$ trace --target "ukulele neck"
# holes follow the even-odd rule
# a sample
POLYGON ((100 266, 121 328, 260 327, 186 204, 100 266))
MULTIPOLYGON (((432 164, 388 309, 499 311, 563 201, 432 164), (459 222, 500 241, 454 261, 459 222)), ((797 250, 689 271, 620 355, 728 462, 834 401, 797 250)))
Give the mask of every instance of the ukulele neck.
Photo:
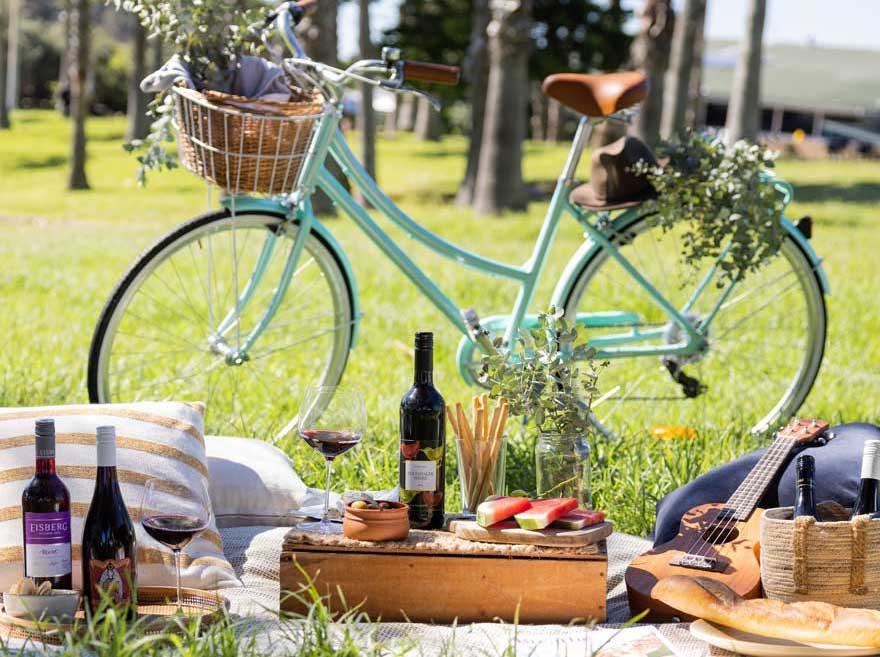
POLYGON ((798 442, 795 438, 788 436, 779 436, 765 453, 761 457, 756 465, 736 490, 725 505, 725 509, 729 510, 737 521, 744 521, 749 518, 767 489, 781 468, 787 461, 790 454, 798 442))

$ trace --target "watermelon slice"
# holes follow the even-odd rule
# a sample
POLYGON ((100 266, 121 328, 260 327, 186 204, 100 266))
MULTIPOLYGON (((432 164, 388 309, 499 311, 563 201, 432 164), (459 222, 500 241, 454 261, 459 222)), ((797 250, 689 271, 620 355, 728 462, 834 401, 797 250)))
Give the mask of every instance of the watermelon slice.
POLYGON ((560 517, 577 508, 577 500, 573 498, 555 498, 551 499, 541 499, 533 501, 530 508, 515 514, 514 518, 522 529, 536 530, 545 528, 560 517))
POLYGON ((577 509, 571 511, 554 521, 550 527, 571 530, 577 530, 603 522, 605 518, 605 514, 600 511, 577 509))
POLYGON ((527 498, 523 497, 498 497, 483 502, 477 507, 476 516, 476 523, 484 528, 494 524, 511 517, 530 508, 531 504, 527 498))

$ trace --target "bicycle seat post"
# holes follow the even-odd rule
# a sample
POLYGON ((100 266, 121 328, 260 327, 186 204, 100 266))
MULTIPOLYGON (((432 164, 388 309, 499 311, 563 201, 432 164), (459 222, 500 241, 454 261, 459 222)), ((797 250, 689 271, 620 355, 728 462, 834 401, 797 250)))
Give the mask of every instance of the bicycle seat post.
POLYGON ((561 183, 565 186, 571 186, 583 151, 587 143, 593 128, 593 123, 588 117, 583 116, 580 120, 565 164, 560 179, 561 183))

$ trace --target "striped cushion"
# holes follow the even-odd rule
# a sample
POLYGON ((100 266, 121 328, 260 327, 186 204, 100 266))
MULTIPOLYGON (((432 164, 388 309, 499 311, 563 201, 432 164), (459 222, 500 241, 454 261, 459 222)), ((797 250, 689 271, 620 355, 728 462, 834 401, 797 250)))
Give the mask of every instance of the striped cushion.
MULTIPOLYGON (((145 480, 156 477, 166 480, 166 491, 186 497, 199 479, 207 481, 208 474, 203 433, 204 405, 169 402, 141 403, 0 409, 0 590, 7 590, 23 573, 21 494, 34 472, 34 423, 37 418, 52 417, 56 423, 56 467, 71 496, 71 525, 74 587, 81 588, 81 535, 94 489, 96 454, 95 429, 101 425, 115 425, 117 437, 117 470, 121 491, 136 530, 138 579, 140 585, 175 586, 173 553, 148 536, 140 525, 140 508, 145 480)), ((181 559, 181 585, 188 587, 210 589, 240 585, 233 570, 224 556, 222 542, 213 517, 209 527, 185 549, 181 559)))

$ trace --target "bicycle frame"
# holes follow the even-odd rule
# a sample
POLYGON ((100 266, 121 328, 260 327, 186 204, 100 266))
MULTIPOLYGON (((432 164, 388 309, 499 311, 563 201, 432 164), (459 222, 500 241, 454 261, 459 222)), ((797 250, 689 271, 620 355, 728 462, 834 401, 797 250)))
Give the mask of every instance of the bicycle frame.
MULTIPOLYGON (((519 329, 534 325, 535 319, 526 315, 563 215, 569 215, 585 229, 588 241, 570 261, 553 295, 553 302, 561 305, 587 255, 600 248, 608 252, 672 322, 680 327, 683 340, 672 344, 655 343, 664 336, 665 327, 639 328, 640 317, 633 313, 618 312, 578 313, 576 321, 585 327, 622 327, 623 331, 591 339, 599 358, 688 355, 705 347, 711 322, 737 284, 731 281, 697 328, 685 316, 712 281, 726 249, 698 284, 684 307, 675 308, 616 247, 614 234, 644 214, 638 207, 619 213, 612 222, 606 214, 583 210, 568 201, 576 170, 594 122, 582 117, 567 159, 552 196, 544 221, 530 257, 519 266, 486 258, 447 241, 418 224, 385 195, 350 150, 338 126, 341 116, 339 109, 328 103, 301 171, 299 190, 286 199, 263 202, 242 197, 224 200, 229 208, 273 205, 279 212, 289 208, 300 229, 289 254, 287 265, 266 312, 237 352, 226 357, 242 360, 273 317, 293 279, 305 239, 312 229, 327 235, 327 231, 313 215, 309 197, 319 187, 419 289, 465 337, 470 349, 477 346, 457 306, 371 217, 323 165, 327 156, 333 157, 354 186, 379 213, 429 249, 463 266, 519 283, 519 291, 510 314, 483 320, 482 326, 503 332, 505 345, 514 345, 519 329)), ((230 329, 239 311, 246 305, 265 273, 267 259, 260 258, 235 306, 216 331, 221 335, 230 329)), ((827 289, 819 260, 803 237, 783 218, 788 230, 799 237, 827 289)), ((263 254, 271 255, 275 236, 268 235, 263 254)), ((790 188, 780 180, 780 190, 790 199, 790 188)))

